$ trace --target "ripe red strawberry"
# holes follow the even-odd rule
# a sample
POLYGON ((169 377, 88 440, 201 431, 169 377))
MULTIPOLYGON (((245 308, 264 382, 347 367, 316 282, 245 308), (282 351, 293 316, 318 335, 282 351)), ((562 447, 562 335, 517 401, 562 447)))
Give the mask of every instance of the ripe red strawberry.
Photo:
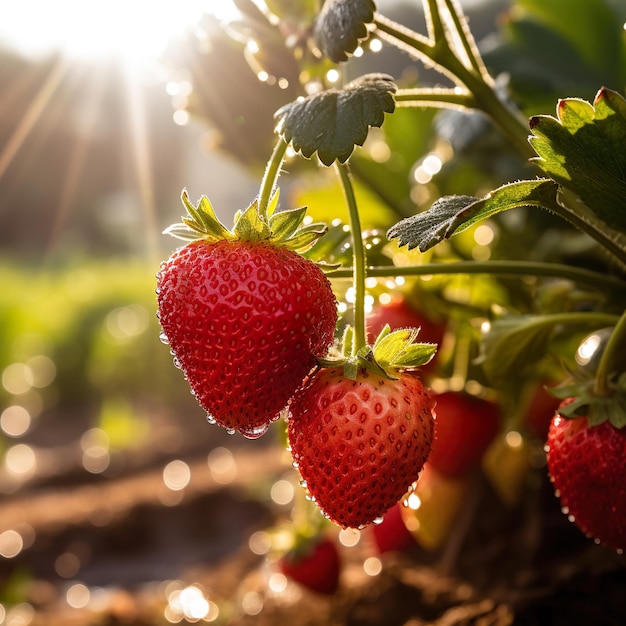
POLYGON ((198 400, 207 411, 211 421, 251 438, 260 437, 286 405, 289 398, 332 342, 337 318, 336 303, 330 284, 318 266, 298 254, 310 248, 327 230, 323 224, 303 224, 306 207, 277 212, 278 194, 277 190, 268 198, 255 200, 242 212, 237 212, 233 230, 228 230, 218 219, 208 199, 204 196, 194 206, 184 191, 181 197, 188 213, 181 223, 170 226, 165 232, 190 243, 174 252, 157 273, 158 313, 164 337, 198 400))
POLYGON ((342 366, 319 371, 304 383, 290 402, 290 416, 288 430, 291 452, 310 494, 322 510, 331 520, 344 527, 361 527, 377 519, 402 498, 412 483, 417 479, 430 450, 433 433, 432 400, 430 394, 417 377, 410 373, 400 373, 398 380, 389 380, 362 367, 357 370, 355 381, 346 377, 342 366))
POLYGON ((235 429, 249 437, 260 436, 286 405, 288 400, 314 365, 317 357, 324 355, 333 338, 337 316, 335 299, 328 280, 316 265, 287 248, 259 242, 221 240, 216 242, 197 240, 179 249, 162 265, 158 274, 158 306, 160 323, 175 356, 199 402, 215 422, 229 429, 235 429))
POLYGON ((440 473, 448 477, 463 476, 478 465, 483 454, 498 432, 500 424, 500 411, 496 404, 463 392, 454 392, 450 391, 435 395, 435 435, 429 460, 430 465, 440 473))
MULTIPOLYGON (((626 550, 626 427, 618 428, 608 421, 590 427, 587 417, 564 418, 557 413, 550 424, 546 449, 549 473, 564 510, 584 533, 617 550, 626 550)), ((572 402, 575 398, 568 398, 561 403, 562 408, 572 402)))
POLYGON ((416 547, 417 543, 413 535, 408 529, 405 524, 402 511, 403 505, 398 502, 385 513, 382 523, 370 526, 371 530, 377 550, 380 554, 391 552, 404 552, 416 547))
POLYGON ((286 553, 279 561, 279 568, 284 575, 307 588, 318 593, 332 595, 337 591, 341 572, 341 559, 335 542, 328 537, 318 536, 286 553))

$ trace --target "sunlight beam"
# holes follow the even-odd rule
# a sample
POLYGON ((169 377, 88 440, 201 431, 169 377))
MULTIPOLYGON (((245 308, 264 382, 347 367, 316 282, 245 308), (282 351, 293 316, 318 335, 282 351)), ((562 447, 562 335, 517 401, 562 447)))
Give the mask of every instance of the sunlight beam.
POLYGON ((152 160, 150 155, 149 136, 146 121, 146 112, 140 91, 138 87, 138 81, 134 79, 131 72, 124 72, 127 79, 126 95, 128 95, 129 117, 129 131, 137 179, 137 185, 140 196, 142 209, 145 219, 145 242, 148 261, 155 263, 159 257, 157 223, 154 190, 154 182, 152 172, 152 160))
POLYGON ((0 179, 4 176, 5 172, 31 132, 34 126, 52 99, 60 83, 68 68, 68 61, 59 58, 44 83, 31 102, 0 154, 0 179))
MULTIPOLYGON (((80 177, 85 167, 87 154, 91 143, 91 138, 84 132, 79 132, 76 136, 71 149, 67 171, 63 180, 59 202, 55 214, 47 246, 47 256, 52 255, 54 251, 60 235, 70 213, 70 209, 80 182, 80 177)), ((102 110, 101 104, 108 78, 106 72, 94 72, 81 88, 82 100, 79 109, 84 112, 84 128, 90 128, 95 127, 102 110)))

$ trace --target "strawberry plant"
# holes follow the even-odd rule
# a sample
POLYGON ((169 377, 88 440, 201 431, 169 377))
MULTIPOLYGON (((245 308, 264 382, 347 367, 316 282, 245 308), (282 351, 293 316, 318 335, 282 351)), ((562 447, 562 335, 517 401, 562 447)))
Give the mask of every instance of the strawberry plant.
MULTIPOLYGON (((599 65, 614 71, 594 87, 595 98, 555 96, 556 115, 524 105, 520 81, 505 85, 488 70, 462 11, 455 0, 424 0, 425 33, 417 32, 382 15, 372 0, 258 4, 240 0, 241 17, 228 30, 246 45, 245 59, 262 80, 298 94, 275 111, 275 145, 267 162, 258 195, 229 231, 218 223, 205 197, 195 206, 182 196, 190 216, 170 233, 194 240, 164 264, 159 274, 159 316, 170 345, 198 398, 217 423, 251 436, 262 434, 281 412, 287 418, 290 450, 310 496, 327 516, 341 526, 360 526, 376 521, 408 493, 419 493, 420 473, 432 450, 433 406, 440 397, 440 437, 448 451, 434 449, 427 468, 456 478, 477 465, 500 426, 510 448, 521 435, 529 385, 541 379, 558 381, 555 396, 577 398, 561 410, 560 425, 586 418, 589 432, 610 427, 622 437, 626 421, 623 348, 626 336, 626 99, 618 92, 626 72, 608 51, 599 65), (490 155, 490 185, 463 185, 468 179, 446 180, 445 155, 429 161, 416 155, 408 168, 391 148, 418 142, 417 128, 401 124, 423 108, 443 109, 439 133, 460 153, 475 129, 487 127, 499 135, 499 154, 516 155, 516 173, 507 179, 497 167, 505 161, 490 155), (452 343, 447 364, 429 384, 452 395, 431 393, 420 380, 421 368, 432 361, 442 338, 419 332, 420 321, 408 322, 392 332, 391 321, 367 335, 366 307, 382 287, 394 296, 407 281, 420 284, 446 313, 447 334, 452 343), (332 202, 319 202, 311 191, 309 212, 325 223, 303 225, 305 209, 279 209, 277 183, 282 167, 296 155, 317 163, 325 185, 328 170, 334 174, 332 202), (345 78, 371 42, 383 42, 439 74, 443 86, 427 87, 378 72, 345 78), (591 331, 609 328, 606 346, 584 373, 576 357, 579 340, 591 331), (492 408, 453 410, 447 420, 447 400, 498 395, 502 416, 492 408), (388 163, 386 173, 394 185, 378 183, 372 172, 388 163), (433 195, 433 179, 440 171, 445 193, 433 195), (332 287, 342 313, 350 313, 337 321, 332 287), (253 272, 258 290, 246 286, 253 272), (275 283, 265 282, 270 275, 282 275, 275 283)), ((624 513, 615 502, 621 494, 607 490, 606 516, 622 529, 624 513)), ((606 40, 623 47, 622 19, 608 20, 606 40)), ((621 551, 621 541, 589 526, 582 515, 581 528, 621 551)), ((598 480, 612 485, 613 473, 624 473, 624 454, 598 480)), ((575 41, 585 63, 600 48, 575 41)), ((553 9, 522 3, 549 20, 553 9)), ((583 492, 582 482, 570 488, 583 492)), ((518 35, 518 46, 529 41, 518 35)))

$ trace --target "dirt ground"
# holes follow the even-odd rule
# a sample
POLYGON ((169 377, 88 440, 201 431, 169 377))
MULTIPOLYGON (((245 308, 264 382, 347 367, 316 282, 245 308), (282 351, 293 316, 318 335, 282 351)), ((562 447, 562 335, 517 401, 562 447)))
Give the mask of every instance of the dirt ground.
POLYGON ((626 558, 586 539, 563 515, 544 472, 538 470, 536 486, 517 508, 503 505, 482 475, 476 475, 474 504, 444 549, 433 553, 415 547, 411 552, 377 554, 367 529, 354 547, 339 546, 344 564, 338 593, 331 597, 315 594, 292 583, 275 586, 272 576, 277 572, 271 558, 250 548, 250 537, 285 520, 290 506, 279 506, 268 497, 272 484, 295 473, 283 448, 273 440, 250 442, 227 436, 205 438, 206 424, 199 424, 198 433, 173 450, 163 443, 150 446, 151 452, 132 450, 101 476, 83 471, 76 448, 64 447, 52 471, 45 472, 0 498, 0 537, 8 528, 20 532, 24 547, 11 558, 0 557, 0 625, 5 626, 157 626, 175 623, 208 623, 233 626, 508 626, 623 626, 626 622, 626 558), (191 477, 185 488, 175 492, 164 487, 164 465, 183 458, 191 477), (198 615, 183 611, 172 599, 189 587, 200 595, 203 608, 198 615), (222 450, 221 465, 210 462, 210 450, 222 450), (366 573, 365 562, 373 557, 379 559, 378 567, 366 573))

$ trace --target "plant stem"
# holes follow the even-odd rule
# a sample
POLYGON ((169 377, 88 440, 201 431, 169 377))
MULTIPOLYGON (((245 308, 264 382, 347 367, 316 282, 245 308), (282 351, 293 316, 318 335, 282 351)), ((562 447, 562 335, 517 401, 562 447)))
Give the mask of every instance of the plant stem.
MULTIPOLYGON (((436 263, 413 266, 391 266, 371 267, 367 268, 367 275, 374 277, 416 276, 450 274, 486 274, 493 275, 557 277, 588 285, 597 289, 605 289, 623 294, 626 289, 626 282, 612 276, 585 269, 562 264, 524 261, 511 261, 499 260, 486 262, 468 261, 462 261, 446 263, 436 263)), ((352 276, 354 270, 350 268, 342 268, 328 273, 331 278, 342 278, 352 276)))
POLYGON ((262 219, 267 220, 267 212, 268 206, 271 196, 276 184, 288 145, 280 135, 266 167, 261 183, 258 199, 258 212, 262 219))
POLYGON ((360 218, 348 167, 344 164, 337 163, 337 168, 342 186, 349 214, 352 238, 353 256, 353 268, 351 272, 355 292, 354 313, 354 336, 352 344, 352 356, 356 355, 359 349, 366 345, 365 311, 366 254, 363 239, 360 218))
POLYGON ((599 396, 605 396, 610 394, 610 379, 615 372, 613 371, 618 357, 623 357, 622 352, 626 343, 626 310, 617 323, 606 345, 597 368, 594 390, 595 394, 599 396))
MULTIPOLYGON (((475 59, 469 68, 459 59, 451 48, 445 36, 440 35, 438 28, 434 33, 438 40, 433 43, 425 38, 381 15, 376 15, 375 24, 379 32, 384 35, 384 39, 407 51, 411 51, 428 64, 433 64, 435 69, 459 86, 464 85, 470 93, 464 95, 466 99, 473 96, 475 107, 487 114, 509 139, 523 157, 530 158, 535 154, 527 139, 529 132, 527 121, 520 112, 505 103, 496 92, 493 79, 479 65, 479 69, 474 68, 475 59)), ((439 106, 450 106, 448 96, 439 101, 439 106)), ((423 102, 418 99, 414 104, 422 106, 423 102)), ((469 44, 466 40, 464 44, 466 52, 469 44)), ((406 107, 409 102, 406 98, 403 102, 406 107)))

